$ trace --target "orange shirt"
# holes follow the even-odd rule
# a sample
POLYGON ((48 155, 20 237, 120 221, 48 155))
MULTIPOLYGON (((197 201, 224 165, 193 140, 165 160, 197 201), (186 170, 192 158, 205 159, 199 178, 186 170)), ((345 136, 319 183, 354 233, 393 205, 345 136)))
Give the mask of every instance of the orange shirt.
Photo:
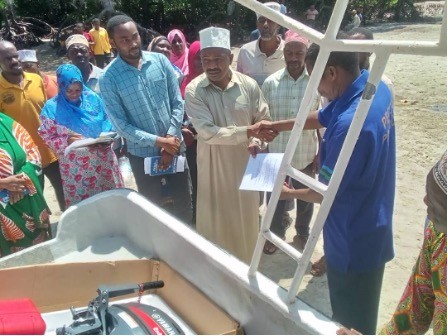
POLYGON ((111 46, 109 42, 109 38, 106 29, 100 27, 99 30, 95 30, 94 28, 89 31, 89 33, 94 41, 93 50, 94 55, 100 55, 109 54, 111 49, 111 46))
POLYGON ((56 76, 49 75, 42 73, 42 77, 46 94, 47 99, 51 99, 52 98, 58 94, 58 87, 57 80, 56 76))
POLYGON ((42 158, 42 167, 44 168, 53 162, 57 161, 57 157, 45 143, 39 135, 37 131, 41 123, 39 117, 41 111, 46 101, 46 96, 43 82, 40 76, 36 74, 24 72, 24 79, 21 87, 15 84, 9 82, 0 74, 0 110, 23 126, 31 136, 38 148, 42 158))

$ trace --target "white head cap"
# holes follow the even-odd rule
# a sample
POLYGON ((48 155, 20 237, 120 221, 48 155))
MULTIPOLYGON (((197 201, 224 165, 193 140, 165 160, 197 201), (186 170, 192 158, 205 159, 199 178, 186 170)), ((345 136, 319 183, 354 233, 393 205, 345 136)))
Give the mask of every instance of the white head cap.
POLYGON ((20 50, 18 51, 19 59, 20 62, 33 62, 37 63, 38 62, 36 54, 36 50, 27 50, 23 49, 25 50, 20 50))
POLYGON ((80 34, 73 34, 66 39, 65 44, 67 50, 74 44, 81 44, 89 48, 89 43, 86 37, 80 34))
POLYGON ((214 27, 210 27, 199 31, 200 39, 201 50, 208 48, 222 48, 230 50, 230 31, 226 29, 222 28, 214 27))
MULTIPOLYGON (((263 5, 268 7, 280 13, 281 11, 281 5, 279 3, 275 2, 267 2, 263 4, 263 5)), ((256 12, 257 19, 262 15, 258 13, 257 13, 256 12)))

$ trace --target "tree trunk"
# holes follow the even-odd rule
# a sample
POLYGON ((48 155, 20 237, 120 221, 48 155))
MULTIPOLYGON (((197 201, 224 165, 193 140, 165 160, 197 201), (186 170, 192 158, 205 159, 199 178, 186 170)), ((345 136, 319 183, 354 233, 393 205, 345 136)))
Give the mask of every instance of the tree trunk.
POLYGON ((116 1, 110 0, 101 0, 102 5, 105 10, 114 10, 115 2, 116 1))

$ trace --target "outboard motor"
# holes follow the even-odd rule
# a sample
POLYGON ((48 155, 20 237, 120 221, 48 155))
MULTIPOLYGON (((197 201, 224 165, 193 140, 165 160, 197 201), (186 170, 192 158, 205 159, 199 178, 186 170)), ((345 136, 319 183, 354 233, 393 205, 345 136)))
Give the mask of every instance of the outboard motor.
POLYGON ((155 281, 136 285, 100 286, 97 291, 99 295, 90 302, 87 308, 76 311, 72 306, 71 310, 74 322, 71 325, 56 329, 56 335, 163 335, 184 335, 183 331, 174 320, 161 310, 155 307, 140 303, 141 296, 144 291, 164 287, 164 281, 155 281), (119 296, 130 294, 138 292, 139 296, 137 302, 133 302, 122 304, 116 304, 109 306, 109 299, 119 296))

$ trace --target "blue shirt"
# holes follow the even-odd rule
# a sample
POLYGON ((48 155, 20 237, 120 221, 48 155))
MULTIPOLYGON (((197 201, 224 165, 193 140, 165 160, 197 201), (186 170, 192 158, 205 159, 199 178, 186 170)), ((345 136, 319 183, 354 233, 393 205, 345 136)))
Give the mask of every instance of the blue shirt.
MULTIPOLYGON (((393 245, 392 221, 395 187, 395 132, 393 110, 390 91, 384 83, 380 82, 359 137, 324 226, 324 249, 327 262, 330 266, 343 272, 362 272, 381 267, 394 256, 393 245)), ((319 112, 318 116, 321 124, 327 128, 322 142, 320 162, 322 166, 319 175, 319 181, 328 184, 356 109, 368 78, 368 71, 363 71, 360 75, 344 93, 319 112)))
POLYGON ((164 137, 168 134, 177 137, 182 140, 181 127, 183 116, 183 101, 180 93, 178 81, 170 62, 163 54, 153 53, 142 51, 142 65, 140 70, 128 64, 119 56, 109 65, 100 79, 100 88, 107 112, 117 132, 127 140, 128 151, 133 155, 142 157, 160 156, 160 148, 155 145, 157 137, 164 137))

